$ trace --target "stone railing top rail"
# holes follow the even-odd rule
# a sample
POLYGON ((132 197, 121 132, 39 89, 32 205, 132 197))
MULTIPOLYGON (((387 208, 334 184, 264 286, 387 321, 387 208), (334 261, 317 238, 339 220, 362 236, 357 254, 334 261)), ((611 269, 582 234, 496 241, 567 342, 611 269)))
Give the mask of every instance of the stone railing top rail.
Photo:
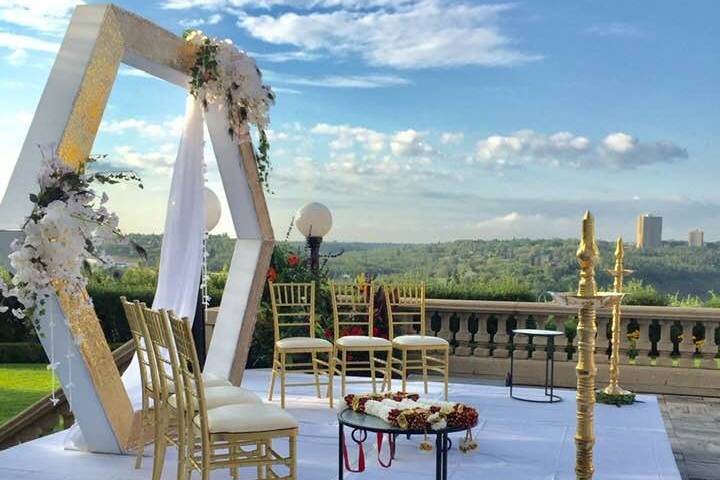
MULTIPOLYGON (((431 311, 435 310, 492 314, 493 313, 528 315, 534 314, 549 315, 574 315, 578 310, 573 307, 563 306, 555 303, 472 300, 438 299, 427 299, 427 309, 431 311)), ((720 308, 645 306, 624 305, 622 308, 623 314, 636 319, 706 320, 715 320, 720 321, 720 308)), ((610 308, 599 309, 600 314, 610 315, 610 308)))
MULTIPOLYGON (((526 302, 446 299, 427 299, 427 308, 430 312, 439 310, 443 311, 462 312, 481 314, 493 314, 544 315, 574 315, 578 309, 549 302, 526 302)), ((640 319, 675 320, 720 321, 720 308, 646 306, 623 305, 622 312, 629 318, 640 319)), ((209 308, 207 323, 213 325, 217 312, 217 308, 209 308)), ((599 309, 599 314, 605 316, 611 316, 610 308, 599 309)))

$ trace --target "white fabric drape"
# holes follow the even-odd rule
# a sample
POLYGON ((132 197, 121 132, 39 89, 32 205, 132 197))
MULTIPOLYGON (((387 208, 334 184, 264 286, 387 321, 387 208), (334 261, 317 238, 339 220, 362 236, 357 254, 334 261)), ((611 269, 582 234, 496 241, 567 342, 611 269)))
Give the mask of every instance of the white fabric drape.
MULTIPOLYGON (((194 317, 200 282, 203 251, 202 247, 205 225, 204 186, 204 128, 201 104, 188 94, 186 105, 185 122, 173 172, 160 257, 158 283, 152 307, 158 309, 173 310, 179 317, 187 317, 192 324, 194 317)), ((141 383, 137 358, 133 358, 132 362, 121 378, 123 382, 134 410, 141 409, 141 383)), ((66 448, 85 450, 85 442, 79 429, 73 426, 66 439, 66 448)))

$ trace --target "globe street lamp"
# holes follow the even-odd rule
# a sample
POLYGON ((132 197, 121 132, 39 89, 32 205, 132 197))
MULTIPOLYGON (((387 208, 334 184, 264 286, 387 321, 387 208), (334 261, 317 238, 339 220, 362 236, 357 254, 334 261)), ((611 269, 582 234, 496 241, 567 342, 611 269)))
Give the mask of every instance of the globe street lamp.
POLYGON ((294 221, 294 225, 307 240, 307 244, 310 249, 310 267, 316 273, 319 269, 319 250, 324 236, 328 234, 332 226, 332 216, 328 208, 323 204, 316 202, 311 202, 297 211, 294 221))
POLYGON ((210 298, 208 294, 207 249, 207 243, 209 236, 209 232, 213 230, 219 222, 221 215, 221 203, 216 193, 207 187, 204 187, 203 197, 205 209, 205 227, 203 235, 202 250, 201 278, 195 317, 191 330, 193 335, 200 364, 203 367, 206 359, 206 326, 207 310, 210 298))

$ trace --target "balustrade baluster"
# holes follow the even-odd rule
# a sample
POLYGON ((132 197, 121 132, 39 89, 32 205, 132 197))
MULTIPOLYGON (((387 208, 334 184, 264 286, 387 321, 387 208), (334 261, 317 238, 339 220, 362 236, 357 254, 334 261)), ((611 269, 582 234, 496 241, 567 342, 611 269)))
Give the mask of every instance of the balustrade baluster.
POLYGON ((473 351, 473 355, 479 357, 488 357, 490 354, 490 336, 488 332, 488 321, 490 316, 486 314, 475 314, 478 321, 478 330, 475 336, 475 341, 477 345, 473 351))
POLYGON ((695 350, 695 345, 693 341, 693 329, 696 324, 697 323, 694 321, 685 320, 680 322, 682 329, 682 339, 678 344, 680 355, 678 366, 687 368, 693 366, 693 357, 695 350))
POLYGON ((509 336, 507 333, 507 316, 503 314, 496 315, 497 321, 497 331, 494 336, 494 344, 493 357, 504 358, 508 357, 509 353, 508 346, 509 348, 509 336))
POLYGON ((468 356, 472 354, 472 349, 470 345, 470 341, 472 336, 469 330, 468 321, 471 314, 465 313, 461 313, 459 316, 459 327, 457 333, 455 334, 455 338, 458 344, 454 351, 454 355, 461 356, 468 356))

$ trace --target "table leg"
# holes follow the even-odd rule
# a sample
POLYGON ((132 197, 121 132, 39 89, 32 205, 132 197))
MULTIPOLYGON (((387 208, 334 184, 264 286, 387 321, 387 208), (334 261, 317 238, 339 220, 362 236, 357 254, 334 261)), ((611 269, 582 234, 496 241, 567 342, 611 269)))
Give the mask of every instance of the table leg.
POLYGON ((338 480, 343 480, 344 472, 343 458, 344 436, 344 428, 343 424, 339 421, 338 452, 338 480))
POLYGON ((552 347, 552 351, 553 353, 550 359, 550 394, 551 404, 554 399, 554 342, 554 337, 550 337, 549 343, 552 347))
POLYGON ((443 451, 442 455, 443 459, 443 466, 442 479, 447 480, 447 460, 449 447, 448 442, 448 438, 447 433, 442 434, 443 442, 443 451))
POLYGON ((442 475, 442 470, 443 456, 442 452, 443 448, 442 434, 436 434, 436 444, 435 448, 436 456, 436 477, 435 475, 436 480, 443 480, 442 475))
POLYGON ((544 389, 544 393, 547 397, 548 392, 549 368, 550 362, 550 358, 547 351, 546 350, 545 369, 545 374, 544 389))
POLYGON ((510 397, 514 396, 513 395, 513 386, 514 366, 514 352, 509 352, 511 353, 510 358, 510 372, 509 377, 510 397))

